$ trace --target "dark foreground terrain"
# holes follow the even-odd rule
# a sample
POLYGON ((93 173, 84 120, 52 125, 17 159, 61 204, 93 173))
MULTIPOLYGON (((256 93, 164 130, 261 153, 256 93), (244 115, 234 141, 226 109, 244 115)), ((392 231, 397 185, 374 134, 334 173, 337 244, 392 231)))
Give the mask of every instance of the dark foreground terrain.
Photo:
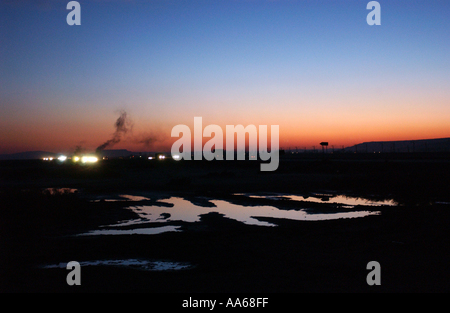
MULTIPOLYGON (((256 162, 153 162, 122 160, 112 160, 88 166, 30 161, 0 162, 0 292, 241 292, 284 293, 307 292, 449 292, 450 236, 450 162, 447 156, 432 159, 358 159, 282 158, 278 172, 261 173, 256 162), (304 193, 326 190, 396 200, 400 206, 377 208, 382 214, 360 218, 319 221, 298 221, 283 219, 261 218, 279 226, 273 227, 247 225, 215 213, 204 214, 196 223, 173 222, 184 231, 149 235, 71 236, 122 220, 132 218, 134 213, 124 208, 120 202, 88 202, 82 195, 119 192, 124 193, 132 190, 171 193, 196 201, 205 197, 236 200, 232 193, 262 191, 304 193), (65 262, 110 259, 132 259, 165 260, 193 264, 190 269, 170 271, 144 271, 131 268, 107 266, 90 266, 82 268, 81 286, 68 286, 65 279, 69 271, 64 268, 42 268, 43 265, 65 262), (367 265, 372 260, 381 264, 381 286, 370 286, 366 283, 367 265), (43 188, 63 188, 78 188, 78 193, 46 192, 43 188)), ((270 200, 254 200, 262 204, 270 200)))

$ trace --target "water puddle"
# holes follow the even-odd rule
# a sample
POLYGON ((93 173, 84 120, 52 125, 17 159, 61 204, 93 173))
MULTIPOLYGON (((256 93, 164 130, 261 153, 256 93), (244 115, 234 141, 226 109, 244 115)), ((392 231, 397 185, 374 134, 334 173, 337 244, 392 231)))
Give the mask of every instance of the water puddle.
POLYGON ((208 200, 213 205, 205 206, 197 205, 183 198, 177 197, 171 197, 163 201, 173 205, 169 206, 155 206, 151 205, 135 206, 131 206, 128 208, 137 214, 140 218, 120 222, 116 224, 103 226, 104 229, 95 230, 81 235, 97 235, 158 234, 169 231, 180 231, 179 227, 170 225, 164 226, 168 222, 179 221, 191 223, 200 221, 201 215, 216 212, 224 215, 224 217, 233 219, 249 225, 268 226, 276 226, 278 225, 264 221, 259 220, 258 217, 280 218, 287 219, 307 221, 314 221, 347 218, 355 218, 378 214, 381 212, 375 211, 362 211, 319 213, 313 213, 308 209, 280 209, 270 205, 264 206, 246 206, 238 204, 233 204, 224 200, 208 200), (152 227, 137 227, 141 224, 147 224, 152 222, 152 227), (136 228, 130 229, 130 226, 137 226, 136 228), (156 226, 155 224, 161 224, 162 226, 156 226))
MULTIPOLYGON (((180 227, 174 226, 170 226, 152 227, 141 228, 127 229, 103 229, 95 230, 85 233, 79 234, 76 236, 104 235, 131 235, 136 234, 147 235, 151 235, 158 234, 166 232, 178 232, 180 227)), ((123 226, 121 224, 114 226, 123 226)), ((132 223, 129 224, 132 225, 132 223)))
MULTIPOLYGON (((80 265, 80 267, 89 266, 115 266, 131 268, 140 270, 151 271, 169 271, 189 269, 192 268, 192 264, 180 262, 162 261, 154 261, 135 259, 120 259, 118 260, 104 260, 86 261, 78 262, 80 265)), ((42 268, 66 268, 67 263, 58 263, 60 264, 46 265, 42 268)))
POLYGON ((43 191, 44 194, 51 195, 72 194, 78 192, 78 189, 72 188, 44 188, 43 191))
POLYGON ((352 206, 362 205, 365 206, 393 206, 398 205, 392 200, 386 200, 382 201, 378 200, 371 200, 362 198, 345 196, 346 195, 328 196, 326 195, 319 198, 315 197, 309 197, 293 195, 287 195, 286 197, 290 199, 296 201, 304 201, 320 203, 334 203, 352 206))
POLYGON ((150 200, 150 198, 141 196, 133 195, 122 195, 122 194, 117 196, 111 197, 103 197, 99 199, 90 200, 93 202, 97 202, 102 201, 108 202, 127 201, 141 201, 150 200))
POLYGON ((296 201, 302 201, 318 203, 327 203, 336 204, 349 208, 359 205, 368 206, 395 206, 398 204, 393 200, 373 200, 362 198, 343 195, 321 194, 315 194, 311 196, 300 195, 282 194, 270 194, 264 195, 248 194, 240 193, 234 195, 242 195, 251 198, 278 200, 286 199, 296 201))

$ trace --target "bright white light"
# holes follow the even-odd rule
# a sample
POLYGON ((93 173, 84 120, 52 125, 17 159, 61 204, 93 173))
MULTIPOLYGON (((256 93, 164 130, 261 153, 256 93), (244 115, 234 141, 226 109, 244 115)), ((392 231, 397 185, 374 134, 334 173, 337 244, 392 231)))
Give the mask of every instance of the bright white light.
POLYGON ((77 156, 76 156, 73 158, 74 162, 77 162, 81 159, 77 156))
POLYGON ((173 159, 178 159, 181 157, 178 155, 173 155, 173 159))
POLYGON ((58 157, 58 160, 63 162, 64 161, 67 159, 67 156, 62 155, 58 157))
POLYGON ((93 156, 84 156, 81 158, 81 162, 84 163, 94 163, 98 161, 98 158, 93 156))
POLYGON ((165 159, 165 156, 163 155, 159 155, 159 159, 165 159))
POLYGON ((148 157, 149 160, 152 160, 154 158, 152 157, 148 157))
POLYGON ((50 157, 49 160, 52 161, 53 159, 53 157, 50 157))

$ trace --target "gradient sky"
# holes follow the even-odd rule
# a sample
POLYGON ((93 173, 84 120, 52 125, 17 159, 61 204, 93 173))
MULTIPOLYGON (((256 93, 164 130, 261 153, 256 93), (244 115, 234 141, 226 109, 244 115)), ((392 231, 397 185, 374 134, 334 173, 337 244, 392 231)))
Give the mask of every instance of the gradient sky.
POLYGON ((369 26, 366 22, 368 0, 273 0, 151 0, 113 0, 81 1, 81 26, 69 26, 66 22, 68 1, 52 0, 30 1, 8 0, 0 2, 0 153, 40 150, 69 153, 78 145, 91 151, 112 136, 115 121, 123 109, 133 122, 133 130, 112 148, 125 148, 136 151, 167 150, 177 138, 170 138, 171 128, 178 124, 187 124, 193 132, 194 115, 203 117, 203 126, 216 123, 224 128, 226 124, 280 125, 280 147, 310 147, 324 140, 335 146, 351 145, 365 141, 404 140, 450 137, 450 0, 381 0, 381 26, 369 26), (159 139, 151 148, 138 142, 147 135, 159 139))

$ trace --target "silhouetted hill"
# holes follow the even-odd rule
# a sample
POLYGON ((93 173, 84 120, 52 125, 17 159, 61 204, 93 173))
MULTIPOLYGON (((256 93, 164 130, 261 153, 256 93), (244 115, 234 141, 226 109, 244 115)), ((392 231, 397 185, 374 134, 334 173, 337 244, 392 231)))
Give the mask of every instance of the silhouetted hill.
POLYGON ((99 153, 102 157, 115 158, 124 157, 128 157, 132 155, 136 155, 137 154, 136 152, 132 152, 125 149, 116 149, 112 150, 103 150, 99 153))
POLYGON ((22 160, 37 159, 41 159, 45 157, 54 157, 58 156, 54 153, 46 151, 26 151, 28 152, 24 152, 9 154, 0 154, 0 160, 22 160))
POLYGON ((410 140, 400 141, 390 141, 368 142, 361 143, 344 149, 345 152, 363 152, 374 153, 382 152, 386 153, 393 152, 450 152, 450 138, 440 138, 438 139, 410 140))

